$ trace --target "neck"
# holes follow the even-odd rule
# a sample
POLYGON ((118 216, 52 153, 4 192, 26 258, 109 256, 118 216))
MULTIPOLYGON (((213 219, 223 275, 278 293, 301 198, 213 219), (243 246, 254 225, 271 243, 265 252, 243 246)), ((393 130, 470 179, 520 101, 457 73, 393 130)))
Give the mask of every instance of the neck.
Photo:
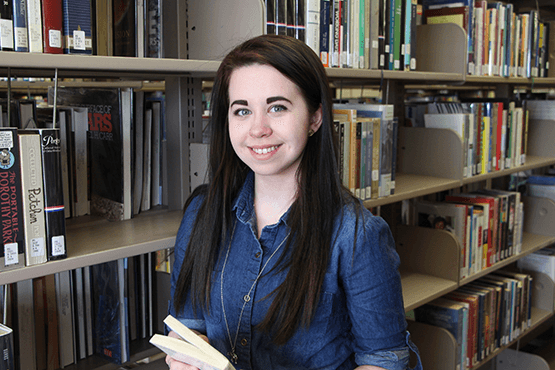
POLYGON ((272 179, 255 175, 254 207, 256 214, 257 220, 258 236, 260 236, 262 230, 265 226, 277 223, 282 215, 287 211, 296 198, 298 184, 295 177, 287 179, 272 179))

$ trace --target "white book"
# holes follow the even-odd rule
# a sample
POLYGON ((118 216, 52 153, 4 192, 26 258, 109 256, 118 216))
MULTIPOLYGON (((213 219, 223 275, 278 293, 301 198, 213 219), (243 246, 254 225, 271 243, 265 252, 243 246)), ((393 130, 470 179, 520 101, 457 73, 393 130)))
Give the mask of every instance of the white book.
POLYGON ((150 339, 150 342, 172 357, 177 360, 197 367, 202 370, 234 370, 233 366, 225 356, 219 352, 207 342, 198 335, 172 316, 168 315, 164 321, 168 327, 182 338, 182 340, 177 338, 156 334, 150 339))
POLYGON ((27 11, 28 33, 28 40, 29 52, 43 53, 43 38, 42 19, 41 0, 27 0, 27 11))
POLYGON ((318 54, 320 53, 320 0, 306 0, 306 6, 305 4, 306 12, 305 18, 306 20, 306 26, 305 43, 309 46, 318 54))
POLYGON ((73 307, 73 297, 70 271, 63 271, 55 274, 56 292, 56 302, 58 314, 60 361, 60 367, 68 366, 74 362, 74 344, 73 307))
POLYGON ((44 188, 42 178, 42 166, 41 139, 39 134, 31 133, 26 133, 20 130, 19 139, 19 146, 21 162, 21 180, 23 204, 23 217, 24 225, 23 230, 25 243, 25 264, 28 266, 43 263, 47 261, 45 217, 44 188))
POLYGON ((152 137, 151 148, 152 146, 151 159, 151 206, 156 206, 161 204, 161 191, 160 187, 161 179, 161 113, 161 101, 152 101, 152 137))
POLYGON ((35 353, 36 353, 36 338, 34 318, 34 296, 33 283, 32 279, 28 279, 16 282, 16 292, 18 325, 18 329, 16 337, 18 338, 20 351, 23 355, 20 356, 20 369, 35 369, 37 365, 35 353), (26 354, 34 354, 32 355, 24 355, 26 354))

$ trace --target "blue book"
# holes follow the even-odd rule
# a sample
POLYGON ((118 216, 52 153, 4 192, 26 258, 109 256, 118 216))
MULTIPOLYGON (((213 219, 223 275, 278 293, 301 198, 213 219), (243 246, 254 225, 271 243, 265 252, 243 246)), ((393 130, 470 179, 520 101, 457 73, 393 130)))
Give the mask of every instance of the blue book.
POLYGON ((91 4, 90 0, 62 0, 62 7, 63 33, 63 50, 64 54, 92 54, 92 23, 91 4))
POLYGON ((13 0, 13 18, 14 40, 14 50, 18 52, 28 52, 28 37, 27 14, 27 4, 26 0, 13 0))
POLYGON ((95 353, 115 363, 120 364, 129 361, 129 338, 127 328, 127 313, 128 307, 126 302, 125 289, 125 266, 126 262, 125 259, 121 259, 91 266, 92 272, 93 302, 95 315, 94 326, 94 344, 95 353))
POLYGON ((443 328, 450 332, 454 337, 457 343, 456 366, 456 370, 464 369, 464 364, 466 357, 466 348, 464 340, 465 325, 465 311, 469 310, 460 302, 450 300, 443 298, 439 298, 429 303, 419 307, 414 310, 416 321, 443 328))
POLYGON ((334 25, 332 22, 330 23, 332 14, 331 7, 333 3, 329 0, 321 0, 320 13, 320 50, 319 55, 324 67, 330 67, 330 34, 332 34, 330 31, 330 24, 334 25))

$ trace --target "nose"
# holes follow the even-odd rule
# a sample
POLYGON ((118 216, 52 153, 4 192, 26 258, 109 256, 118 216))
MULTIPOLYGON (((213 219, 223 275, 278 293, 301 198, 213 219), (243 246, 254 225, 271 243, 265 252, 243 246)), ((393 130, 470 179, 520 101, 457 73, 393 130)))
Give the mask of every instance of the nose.
POLYGON ((250 136, 254 138, 260 138, 270 136, 272 132, 267 115, 263 114, 256 114, 254 118, 252 119, 251 124, 252 122, 249 132, 250 136))

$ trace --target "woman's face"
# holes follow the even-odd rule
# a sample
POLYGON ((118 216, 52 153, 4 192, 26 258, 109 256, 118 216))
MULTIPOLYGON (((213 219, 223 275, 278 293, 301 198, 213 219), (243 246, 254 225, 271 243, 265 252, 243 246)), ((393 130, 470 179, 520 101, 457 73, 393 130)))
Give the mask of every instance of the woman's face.
POLYGON ((230 140, 236 153, 242 161, 250 167, 257 176, 289 177, 294 176, 299 165, 301 157, 309 136, 309 130, 317 131, 320 126, 322 118, 321 108, 311 116, 299 87, 274 68, 268 65, 252 65, 239 68, 232 72, 229 84, 229 99, 230 103, 228 112, 230 140))

